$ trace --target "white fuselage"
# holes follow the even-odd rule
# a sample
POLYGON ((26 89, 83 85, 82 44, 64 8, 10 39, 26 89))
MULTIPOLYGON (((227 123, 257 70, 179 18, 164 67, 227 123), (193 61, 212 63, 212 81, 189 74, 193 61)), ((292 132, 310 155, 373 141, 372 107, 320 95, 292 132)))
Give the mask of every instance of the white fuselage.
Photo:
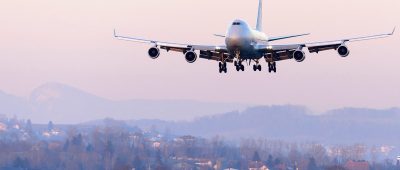
POLYGON ((231 26, 229 28, 226 34, 226 38, 225 40, 226 46, 230 54, 234 57, 239 55, 241 59, 257 59, 262 57, 262 54, 257 51, 257 45, 264 45, 268 44, 268 38, 265 33, 255 30, 249 27, 249 25, 245 22, 241 20, 235 20, 231 26))

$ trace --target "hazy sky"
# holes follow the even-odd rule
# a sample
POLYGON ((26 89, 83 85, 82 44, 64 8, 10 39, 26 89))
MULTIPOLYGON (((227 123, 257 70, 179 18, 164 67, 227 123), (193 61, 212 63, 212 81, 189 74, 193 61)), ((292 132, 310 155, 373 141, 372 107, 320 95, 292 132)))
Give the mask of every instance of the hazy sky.
MULTIPOLYGON (((278 63, 278 74, 266 74, 264 62, 264 72, 254 72, 248 67, 246 72, 235 72, 232 65, 228 67, 229 74, 218 74, 218 62, 199 60, 193 64, 188 64, 181 53, 163 53, 158 60, 152 60, 147 55, 148 45, 114 40, 112 34, 114 27, 122 34, 183 43, 210 44, 223 44, 223 39, 211 36, 215 34, 224 34, 227 27, 233 19, 240 18, 248 21, 251 26, 255 24, 258 0, 235 1, 229 0, 189 0, 122 0, 118 1, 102 0, 3 0, 0 5, 0 90, 23 97, 28 97, 32 89, 46 82, 59 82, 74 86, 94 94, 114 100, 133 99, 189 99, 216 102, 236 102, 254 104, 296 104, 305 105, 315 110, 323 110, 347 106, 377 108, 400 107, 400 49, 400 32, 391 38, 349 44, 351 55, 343 60, 335 51, 309 55, 303 64, 291 60, 278 63)), ((391 31, 394 25, 400 26, 400 0, 338 0, 334 1, 308 0, 297 1, 289 0, 265 0, 264 28, 267 33, 275 36, 298 33, 312 33, 310 37, 299 38, 280 42, 285 43, 336 39, 391 31)))

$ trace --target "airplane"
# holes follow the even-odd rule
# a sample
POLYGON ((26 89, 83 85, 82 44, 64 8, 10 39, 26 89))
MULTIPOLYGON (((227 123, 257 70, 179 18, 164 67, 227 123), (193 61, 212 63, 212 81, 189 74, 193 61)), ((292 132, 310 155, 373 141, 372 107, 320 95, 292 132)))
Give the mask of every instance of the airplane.
POLYGON ((260 60, 264 59, 268 65, 268 73, 276 73, 276 62, 284 60, 293 59, 298 62, 303 62, 307 58, 303 49, 307 48, 310 53, 317 53, 328 50, 336 50, 341 57, 346 57, 351 53, 346 43, 351 42, 368 40, 381 38, 385 38, 394 34, 396 27, 389 33, 366 36, 328 41, 295 44, 275 45, 271 45, 269 42, 309 35, 310 34, 302 34, 285 36, 269 37, 263 32, 263 0, 259 0, 258 15, 255 29, 251 28, 245 21, 238 19, 233 21, 229 27, 225 35, 221 35, 215 34, 215 36, 225 38, 225 45, 201 45, 176 43, 145 39, 118 35, 114 28, 114 37, 120 40, 151 44, 152 46, 148 51, 148 55, 153 59, 157 59, 160 55, 160 49, 166 50, 167 52, 171 51, 183 53, 186 61, 193 64, 198 58, 213 60, 219 62, 219 73, 227 73, 227 63, 233 63, 237 71, 244 71, 245 69, 243 62, 248 62, 248 66, 254 60, 253 71, 262 71, 260 60), (198 51, 199 55, 195 52, 198 51))

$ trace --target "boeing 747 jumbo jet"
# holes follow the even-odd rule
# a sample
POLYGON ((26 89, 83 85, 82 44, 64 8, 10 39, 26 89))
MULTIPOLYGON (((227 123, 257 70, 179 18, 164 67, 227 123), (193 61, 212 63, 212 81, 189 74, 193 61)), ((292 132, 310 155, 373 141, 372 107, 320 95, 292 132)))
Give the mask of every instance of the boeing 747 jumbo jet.
POLYGON ((327 50, 336 50, 341 57, 347 57, 350 51, 346 45, 349 42, 368 40, 387 37, 393 35, 395 31, 395 29, 390 33, 366 36, 344 39, 330 41, 309 43, 305 43, 286 45, 270 45, 269 42, 285 39, 308 35, 309 34, 304 34, 276 37, 269 37, 263 32, 262 25, 262 0, 259 0, 259 5, 256 29, 252 29, 244 20, 234 20, 227 31, 226 35, 214 35, 216 36, 225 38, 225 45, 218 46, 212 45, 200 45, 175 43, 144 39, 117 35, 114 29, 114 36, 119 39, 122 40, 151 44, 153 46, 147 51, 150 58, 155 59, 159 57, 160 53, 160 49, 166 50, 167 52, 172 51, 183 53, 187 62, 189 63, 193 63, 199 58, 217 61, 219 62, 219 73, 227 73, 227 63, 233 63, 237 71, 244 71, 245 68, 242 62, 248 62, 249 66, 253 60, 254 63, 253 68, 254 71, 261 71, 260 60, 265 60, 268 64, 268 72, 276 72, 276 62, 282 60, 293 59, 299 62, 303 62, 305 58, 304 48, 307 48, 310 53, 318 53, 327 50), (195 53, 199 51, 199 55, 195 53))

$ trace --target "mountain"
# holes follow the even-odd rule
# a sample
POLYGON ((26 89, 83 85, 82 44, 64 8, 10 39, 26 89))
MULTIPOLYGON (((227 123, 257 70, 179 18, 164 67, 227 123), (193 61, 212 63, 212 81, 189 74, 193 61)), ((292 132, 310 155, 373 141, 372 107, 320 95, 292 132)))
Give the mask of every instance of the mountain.
POLYGON ((116 101, 103 98, 70 86, 58 83, 47 83, 33 90, 28 100, 21 99, 13 96, 0 93, 0 105, 8 106, 0 109, 0 114, 17 115, 23 118, 28 118, 37 123, 45 123, 51 120, 58 123, 79 123, 99 119, 111 117, 112 118, 124 120, 137 119, 151 119, 174 120, 189 120, 201 116, 227 112, 234 110, 243 110, 247 105, 232 103, 212 103, 184 100, 136 100, 116 101))
POLYGON ((248 106, 231 103, 211 103, 182 100, 169 101, 157 100, 137 100, 115 101, 103 98, 83 91, 73 87, 57 83, 48 83, 37 88, 33 91, 28 99, 18 97, 0 92, 0 114, 16 115, 20 118, 30 119, 35 123, 46 123, 51 120, 57 124, 73 124, 92 121, 92 124, 99 123, 93 120, 108 118, 131 121, 124 121, 130 127, 139 127, 146 130, 154 125, 160 131, 168 130, 177 135, 190 135, 206 137, 212 137, 220 135, 232 140, 239 140, 245 138, 264 138, 291 141, 314 141, 323 143, 342 144, 357 143, 380 144, 384 143, 399 146, 400 135, 397 135, 400 128, 400 109, 395 108, 383 110, 358 108, 345 108, 333 110, 323 113, 313 113, 305 107, 288 105, 284 106, 261 106, 244 109, 248 106))
POLYGON ((167 129, 178 135, 190 135, 206 137, 213 137, 217 135, 223 136, 231 140, 239 141, 244 138, 263 138, 296 142, 318 142, 328 144, 348 144, 361 143, 374 145, 384 144, 400 146, 400 135, 398 135, 400 128, 400 109, 392 109, 382 110, 355 108, 347 108, 329 111, 324 114, 313 114, 304 107, 294 106, 261 106, 247 109, 241 112, 233 112, 212 116, 203 117, 189 122, 172 122, 156 120, 147 120, 129 121, 128 124, 142 128, 147 128, 151 126, 156 126, 160 131, 167 129))
POLYGON ((22 98, 18 97, 9 94, 3 93, 5 92, 0 91, 0 114, 12 115, 16 115, 25 114, 30 112, 29 106, 26 100, 22 98))

